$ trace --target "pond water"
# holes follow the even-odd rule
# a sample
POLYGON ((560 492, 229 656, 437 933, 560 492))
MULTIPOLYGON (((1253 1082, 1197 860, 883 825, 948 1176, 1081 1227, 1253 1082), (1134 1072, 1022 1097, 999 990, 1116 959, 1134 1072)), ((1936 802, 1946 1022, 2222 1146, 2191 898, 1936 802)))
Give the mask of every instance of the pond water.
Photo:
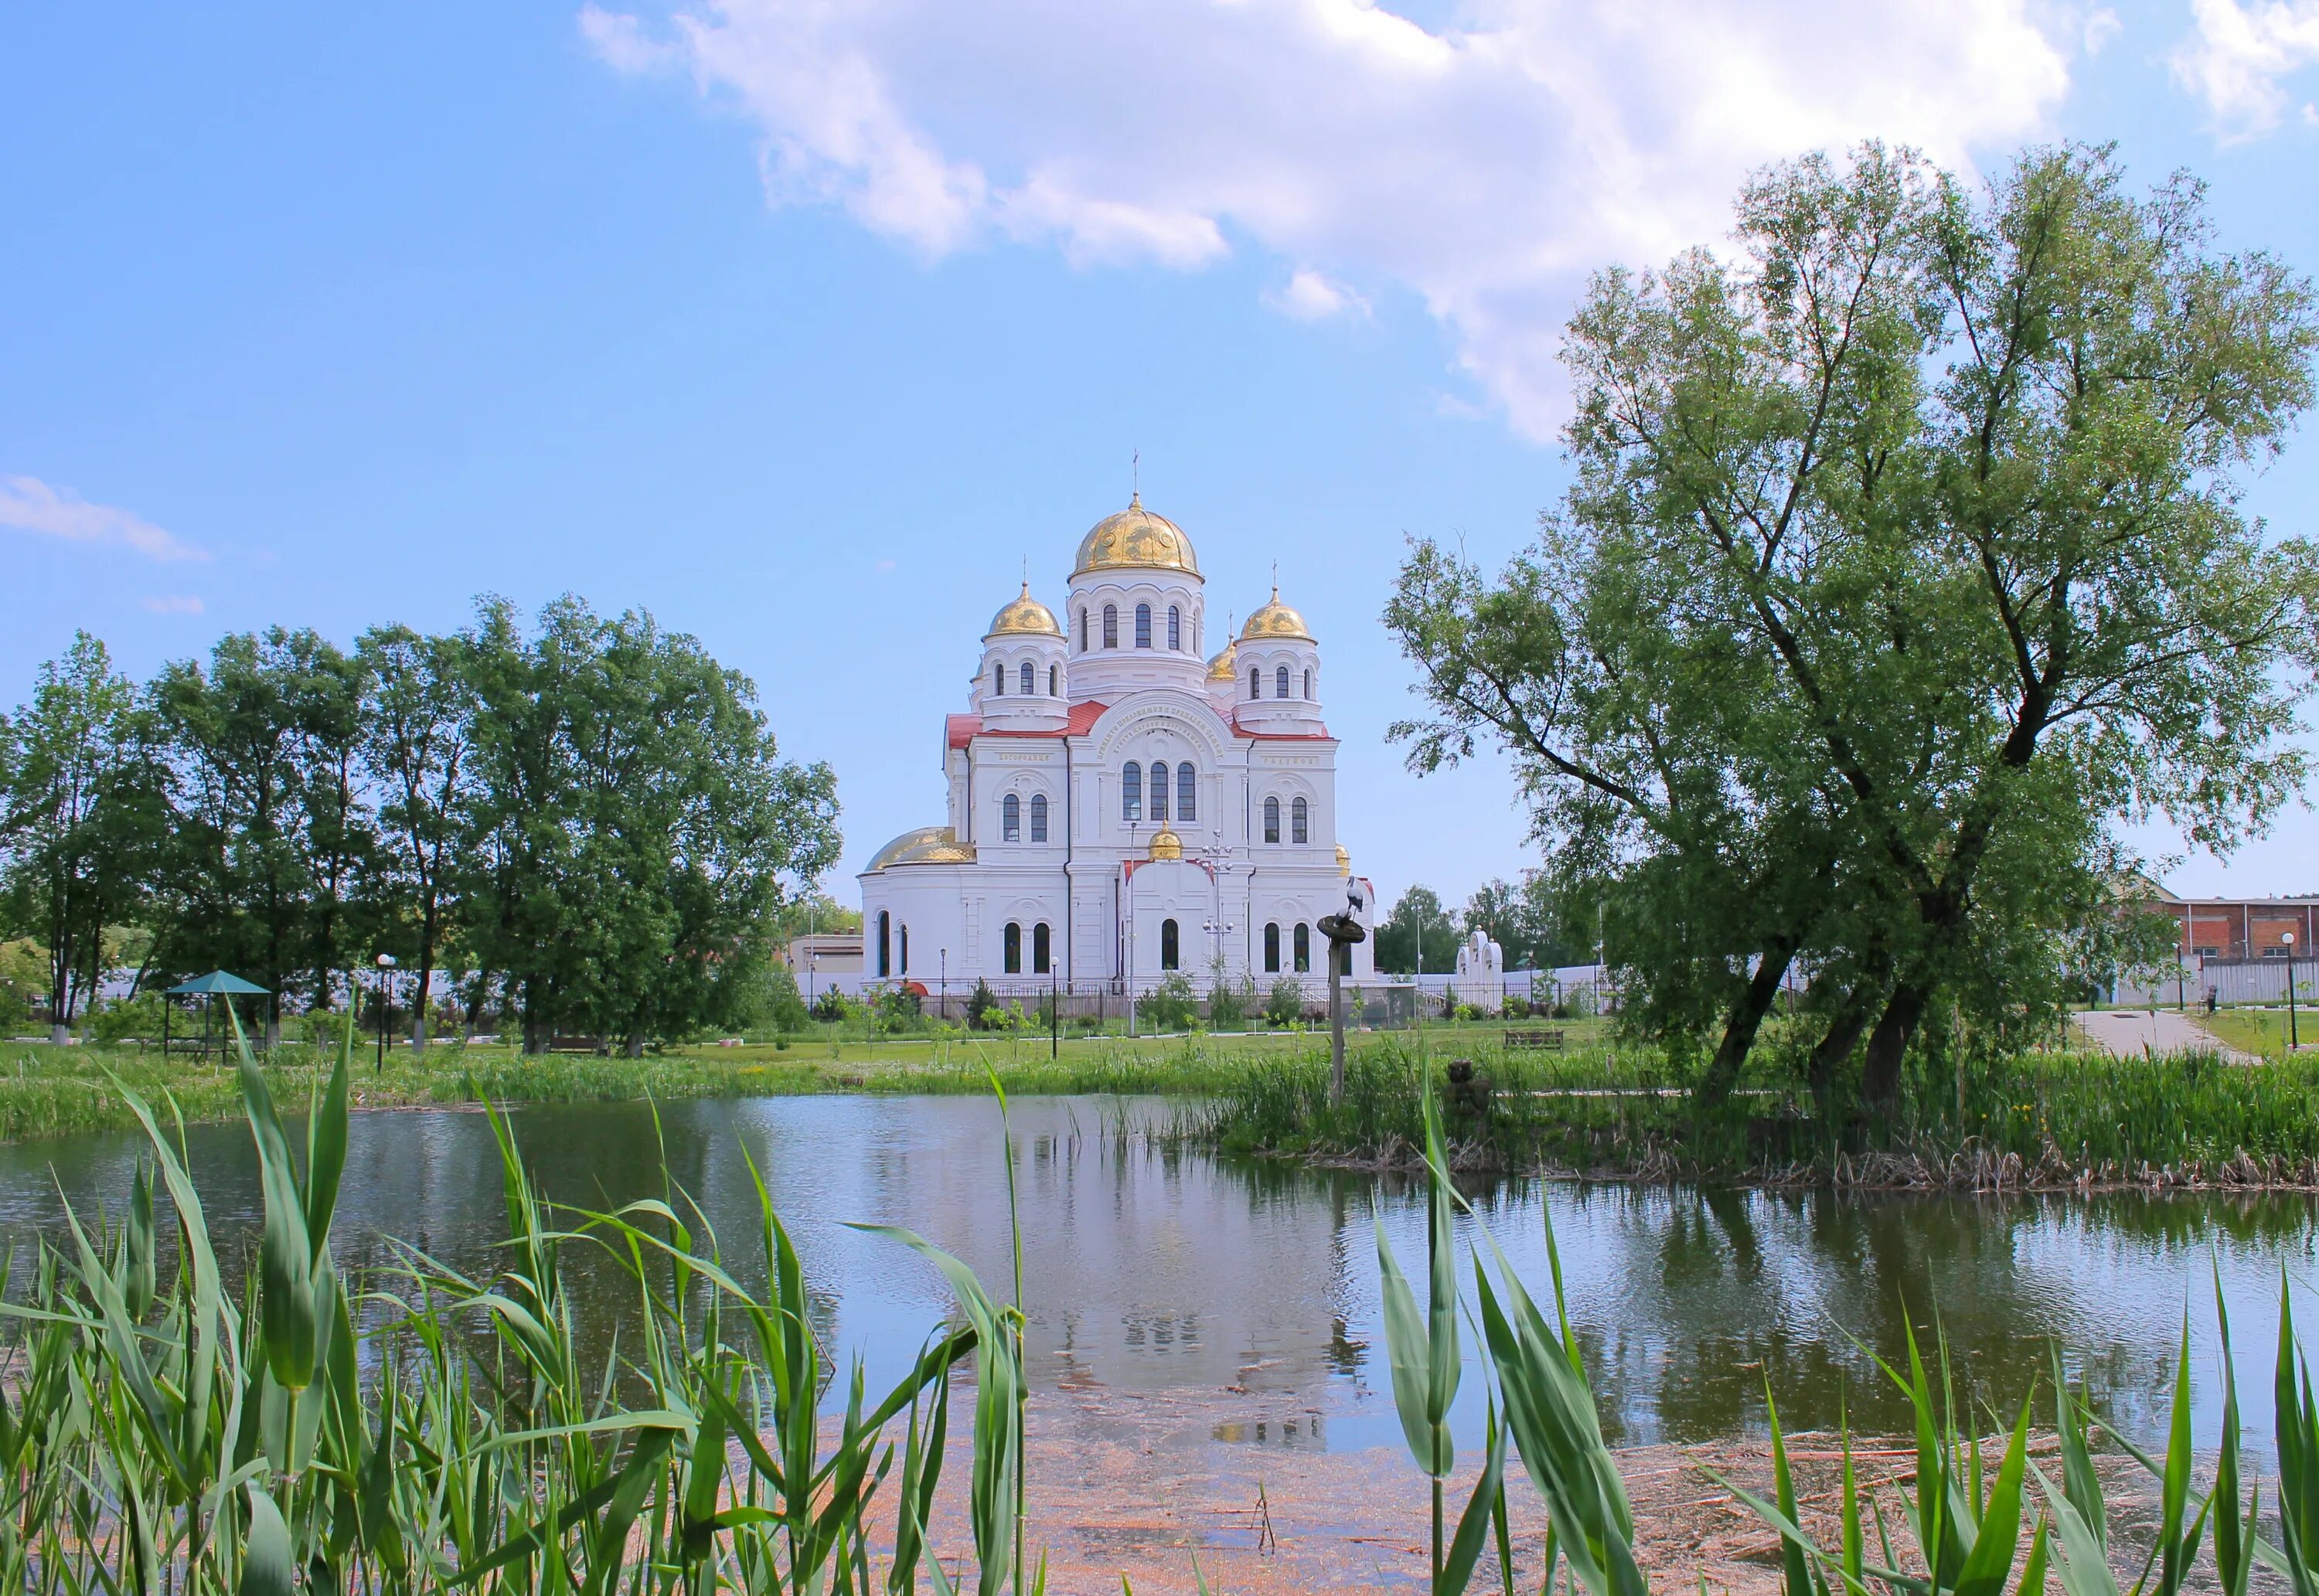
MULTIPOLYGON (((2215 1280, 2231 1311, 2250 1438, 2268 1449, 2272 1339, 2282 1268, 2303 1294, 2314 1243, 2314 1204, 2305 1196, 1934 1198, 1510 1181, 1473 1194, 1483 1218, 1542 1303, 1550 1299, 1542 1214, 1552 1217, 1571 1307, 1613 1444, 1704 1441, 1761 1429, 1767 1377, 1791 1429, 1831 1427, 1846 1406, 1857 1429, 1891 1433, 1907 1412, 1867 1355, 1903 1358, 1907 1321, 1928 1332, 1936 1309, 1980 1394, 2017 1402, 2053 1339, 2126 1433, 2160 1438, 2183 1314, 2189 1312, 2201 1442, 2215 1435, 2215 1280)), ((1422 1193, 1402 1181, 1214 1159, 1148 1136, 1172 1111, 1156 1101, 1034 1097, 1013 1105, 1033 1378, 1042 1389, 1106 1397, 1043 1405, 1059 1424, 1102 1427, 1132 1411, 1150 1446, 1257 1446, 1339 1450, 1398 1444, 1379 1319, 1372 1204, 1412 1276, 1423 1278, 1422 1193)), ((896 1244, 847 1229, 844 1221, 901 1224, 960 1254, 1002 1295, 1009 1270, 1008 1210, 997 1106, 976 1099, 820 1096, 677 1103, 659 1111, 669 1170, 717 1225, 737 1275, 760 1285, 753 1158, 802 1252, 824 1332, 839 1357, 862 1356, 875 1391, 897 1375, 950 1306, 934 1270, 896 1244)), ((503 1222, 496 1152, 482 1114, 448 1111, 356 1114, 336 1229, 341 1258, 359 1267, 388 1261, 383 1237, 402 1237, 466 1272, 488 1274, 503 1222)), ((643 1104, 528 1107, 512 1115, 519 1141, 551 1197, 600 1208, 662 1190, 653 1118, 643 1104)), ((60 1199, 88 1212, 124 1201, 140 1139, 113 1134, 0 1145, 0 1230, 17 1244, 58 1232, 60 1199)), ((254 1247, 261 1204, 248 1130, 224 1123, 189 1132, 191 1167, 221 1247, 254 1247)), ((605 1342, 633 1305, 633 1286, 577 1249, 570 1254, 586 1330, 605 1342)), ((1457 1428, 1479 1430, 1482 1383, 1469 1335, 1457 1428)))

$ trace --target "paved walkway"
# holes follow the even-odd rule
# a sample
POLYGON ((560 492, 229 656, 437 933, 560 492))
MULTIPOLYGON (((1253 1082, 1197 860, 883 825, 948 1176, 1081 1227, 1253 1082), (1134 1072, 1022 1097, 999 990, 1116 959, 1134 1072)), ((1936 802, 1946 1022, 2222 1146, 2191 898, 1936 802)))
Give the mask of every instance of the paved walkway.
POLYGON ((2091 1010, 2072 1016, 2079 1029, 2096 1045, 2117 1056, 2135 1056, 2197 1050, 2217 1050, 2233 1063, 2260 1063, 2258 1057, 2227 1047, 2188 1014, 2162 1007, 2156 1010, 2091 1010))

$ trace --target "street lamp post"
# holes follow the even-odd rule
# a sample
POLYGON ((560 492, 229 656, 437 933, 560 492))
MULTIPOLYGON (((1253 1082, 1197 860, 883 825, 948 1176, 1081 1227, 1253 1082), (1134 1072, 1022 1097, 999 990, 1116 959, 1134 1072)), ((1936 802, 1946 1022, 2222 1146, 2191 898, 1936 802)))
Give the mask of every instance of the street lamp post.
POLYGON ((2287 987, 2290 1030, 2288 1050, 2291 1054, 2300 1047, 2297 1028, 2295 982, 2295 933, 2290 931, 2282 933, 2282 942, 2287 951, 2287 987))
POLYGON ((815 999, 815 989, 817 975, 818 951, 815 951, 808 953, 808 1001, 809 1015, 812 1012, 815 999))
POLYGON ((378 992, 381 1007, 374 1073, 383 1073, 383 1054, 390 1014, 389 1001, 391 975, 397 963, 392 954, 379 953, 375 960, 379 974, 378 992))

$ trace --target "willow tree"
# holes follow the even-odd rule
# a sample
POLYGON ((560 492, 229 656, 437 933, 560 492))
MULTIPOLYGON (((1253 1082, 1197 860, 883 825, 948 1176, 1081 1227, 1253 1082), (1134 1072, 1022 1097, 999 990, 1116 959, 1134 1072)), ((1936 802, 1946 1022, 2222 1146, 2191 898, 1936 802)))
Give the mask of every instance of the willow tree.
POLYGON ((1943 996, 1988 988, 1988 958, 2048 959, 2113 853, 2103 821, 2158 813, 2218 851, 2260 826, 2306 773, 2291 735, 2311 684, 2319 566, 2308 542, 2273 536, 2238 508, 2242 487, 2312 399, 2311 285, 2265 254, 2217 251, 2193 180, 2133 195, 2107 149, 2032 149, 1984 188, 1873 146, 1843 167, 1818 156, 1765 173, 1740 196, 1735 250, 1686 253, 1661 273, 1599 275, 1568 329, 1575 482, 1538 549, 1493 583, 1434 547, 1414 551, 1390 616, 1435 714, 1405 728, 1420 766, 1459 756, 1491 732, 1516 754, 1544 834, 1566 851, 1593 838, 1629 880, 1658 883, 1645 906, 1707 922, 1690 943, 1662 924, 1644 951, 1666 969, 1718 969, 1728 1058, 1771 972, 1800 960, 1813 971, 1823 1058, 1847 1059, 1863 1041, 1863 1088, 1872 1102, 1893 1096, 1909 1045, 1943 996))

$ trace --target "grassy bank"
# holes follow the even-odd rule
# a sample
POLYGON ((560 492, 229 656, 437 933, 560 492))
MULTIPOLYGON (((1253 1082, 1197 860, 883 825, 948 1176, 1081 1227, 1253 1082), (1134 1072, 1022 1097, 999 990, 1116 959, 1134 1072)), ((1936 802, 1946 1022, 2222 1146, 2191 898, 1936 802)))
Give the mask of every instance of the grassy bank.
MULTIPOLYGON (((1161 1038, 1065 1037, 1052 1053, 1045 1038, 1016 1035, 826 1041, 818 1045, 681 1048, 635 1059, 566 1053, 526 1057, 511 1047, 437 1045, 422 1055, 389 1048, 382 1066, 374 1052, 356 1050, 350 1088, 356 1109, 456 1105, 487 1100, 502 1104, 787 1095, 846 1091, 938 1093, 988 1091, 990 1072, 1015 1093, 1155 1093, 1205 1096, 1226 1090, 1255 1061, 1317 1055, 1325 1041, 1304 1032, 1161 1038)), ((0 1138, 14 1139, 130 1127, 134 1122, 114 1086, 116 1079, 153 1102, 170 1096, 188 1120, 235 1117, 242 1112, 234 1071, 220 1063, 135 1048, 15 1044, 0 1049, 0 1138)), ((301 1101, 333 1054, 301 1043, 275 1048, 262 1066, 271 1084, 301 1101)), ((1378 1045, 1382 1038, 1362 1037, 1356 1052, 1378 1045)))
POLYGON ((1486 1114, 1460 1108, 1449 1096, 1438 1050, 1394 1040, 1350 1059, 1343 1103, 1328 1103, 1326 1061, 1319 1057, 1253 1059, 1219 1096, 1209 1132, 1226 1150, 1345 1162, 1413 1165, 1421 1144, 1422 1083, 1429 1069, 1448 1105, 1447 1123, 1457 1164, 1469 1169, 1567 1170, 1616 1177, 1965 1187, 2156 1184, 2319 1186, 2319 1057, 2237 1068, 2207 1055, 2121 1059, 2101 1052, 2039 1051, 1969 1067, 1961 1076, 1908 1081, 1897 1113, 1827 1116, 1771 1066, 1752 1064, 1737 1095, 1713 1109, 1694 1103, 1662 1058, 1649 1051, 1594 1050, 1555 1057, 1475 1048, 1471 1053, 1493 1087, 1486 1114))

